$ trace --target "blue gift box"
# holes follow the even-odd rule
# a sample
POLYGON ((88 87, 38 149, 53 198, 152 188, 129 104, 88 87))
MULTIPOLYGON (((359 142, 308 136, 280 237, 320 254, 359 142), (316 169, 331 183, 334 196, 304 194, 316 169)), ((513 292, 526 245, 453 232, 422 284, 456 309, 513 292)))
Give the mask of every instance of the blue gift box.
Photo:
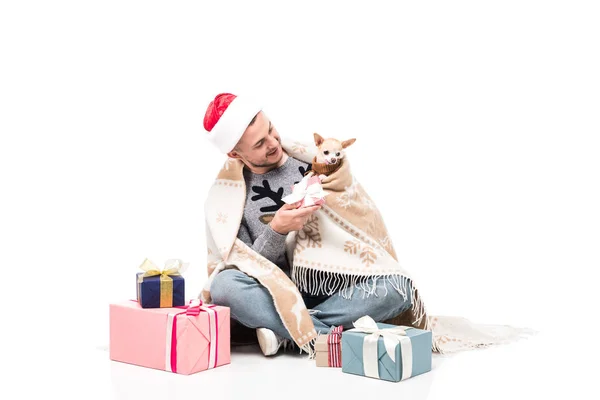
MULTIPOLYGON (((409 377, 425 373, 431 370, 432 358, 432 335, 431 331, 405 327, 406 335, 410 340, 410 344, 412 349, 412 357, 407 354, 412 370, 409 377)), ((365 336, 371 335, 368 333, 350 330, 342 332, 342 371, 346 373, 367 376, 365 372, 363 356, 363 345, 365 336)), ((383 337, 380 336, 377 343, 377 362, 379 379, 396 382, 402 380, 403 370, 402 346, 398 343, 395 347, 395 362, 391 359, 387 353, 383 337)), ((381 323, 377 323, 378 329, 393 328, 397 326, 381 323)))
POLYGON ((161 275, 149 276, 142 277, 145 272, 139 272, 136 277, 136 289, 137 299, 142 308, 153 308, 185 306, 185 286, 184 278, 180 275, 168 275, 172 281, 172 290, 167 286, 171 286, 171 284, 166 285, 168 292, 163 298, 163 304, 161 304, 161 285, 165 285, 165 281, 161 282, 161 275))

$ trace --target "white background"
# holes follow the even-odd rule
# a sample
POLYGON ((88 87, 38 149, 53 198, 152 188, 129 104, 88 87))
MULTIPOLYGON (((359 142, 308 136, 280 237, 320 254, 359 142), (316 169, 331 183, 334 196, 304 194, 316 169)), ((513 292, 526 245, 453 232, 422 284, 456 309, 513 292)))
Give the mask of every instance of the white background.
MULTIPOLYGON (((357 138, 348 151, 355 173, 381 210, 401 263, 415 275, 431 315, 460 315, 477 322, 525 326, 540 331, 539 335, 506 348, 486 350, 447 359, 430 375, 420 398, 500 398, 547 393, 586 394, 597 351, 597 271, 600 266, 600 27, 597 1, 496 1, 434 2, 285 2, 7 1, 0 4, 0 115, 1 243, 4 377, 12 378, 0 390, 18 389, 11 397, 51 395, 106 398, 135 398, 148 379, 125 378, 108 359, 108 302, 134 298, 137 267, 147 256, 159 264, 168 258, 180 258, 192 263, 186 275, 187 297, 196 296, 206 276, 203 201, 225 158, 207 141, 202 122, 207 103, 219 92, 250 93, 265 100, 265 110, 282 135, 310 141, 313 132, 342 139, 357 138), (134 384, 125 390, 121 379, 134 384)), ((309 383, 330 371, 295 367, 303 361, 282 357, 279 382, 290 378, 303 399, 331 394, 309 383)), ((217 387, 216 380, 181 391, 183 382, 158 371, 146 396, 167 394, 172 398, 194 398, 217 387)), ((398 392, 412 383, 390 384, 359 378, 349 381, 354 389, 398 392)), ((263 387, 262 397, 276 390, 268 373, 245 383, 263 387)), ((226 379, 237 379, 250 371, 239 368, 226 379)), ((256 356, 256 368, 272 361, 256 356)))

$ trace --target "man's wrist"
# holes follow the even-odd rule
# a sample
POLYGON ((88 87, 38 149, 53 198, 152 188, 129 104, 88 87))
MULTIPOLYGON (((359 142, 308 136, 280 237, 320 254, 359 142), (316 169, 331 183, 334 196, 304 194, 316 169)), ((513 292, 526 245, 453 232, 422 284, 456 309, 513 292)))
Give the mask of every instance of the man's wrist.
POLYGON ((287 233, 282 232, 277 225, 273 223, 273 221, 272 220, 269 224, 270 228, 276 233, 277 233, 281 235, 285 235, 287 233))

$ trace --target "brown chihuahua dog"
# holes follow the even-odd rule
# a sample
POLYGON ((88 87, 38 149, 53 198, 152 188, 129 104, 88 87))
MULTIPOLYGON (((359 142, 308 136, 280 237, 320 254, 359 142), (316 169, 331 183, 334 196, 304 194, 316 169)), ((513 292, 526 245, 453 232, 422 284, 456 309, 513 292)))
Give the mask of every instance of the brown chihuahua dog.
POLYGON ((342 141, 332 138, 325 139, 317 133, 314 133, 315 144, 318 148, 318 152, 316 156, 316 161, 320 163, 324 163, 328 165, 341 163, 341 162, 345 155, 344 149, 352 144, 357 140, 354 138, 342 141))
POLYGON ((319 163, 324 163, 328 165, 337 164, 341 163, 345 155, 344 149, 346 148, 356 141, 356 139, 349 139, 342 142, 336 139, 332 138, 325 139, 317 133, 315 133, 315 144, 318 150, 316 161, 319 163))

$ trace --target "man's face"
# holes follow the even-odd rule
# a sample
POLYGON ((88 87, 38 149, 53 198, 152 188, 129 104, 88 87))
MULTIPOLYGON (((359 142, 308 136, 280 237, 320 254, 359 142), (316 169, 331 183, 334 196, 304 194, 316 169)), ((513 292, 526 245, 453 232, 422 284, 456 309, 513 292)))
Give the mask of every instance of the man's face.
POLYGON ((257 116, 255 122, 247 128, 238 143, 237 148, 228 153, 229 157, 238 158, 255 167, 265 167, 276 166, 283 156, 283 151, 280 137, 277 131, 265 114, 261 111, 257 116))

